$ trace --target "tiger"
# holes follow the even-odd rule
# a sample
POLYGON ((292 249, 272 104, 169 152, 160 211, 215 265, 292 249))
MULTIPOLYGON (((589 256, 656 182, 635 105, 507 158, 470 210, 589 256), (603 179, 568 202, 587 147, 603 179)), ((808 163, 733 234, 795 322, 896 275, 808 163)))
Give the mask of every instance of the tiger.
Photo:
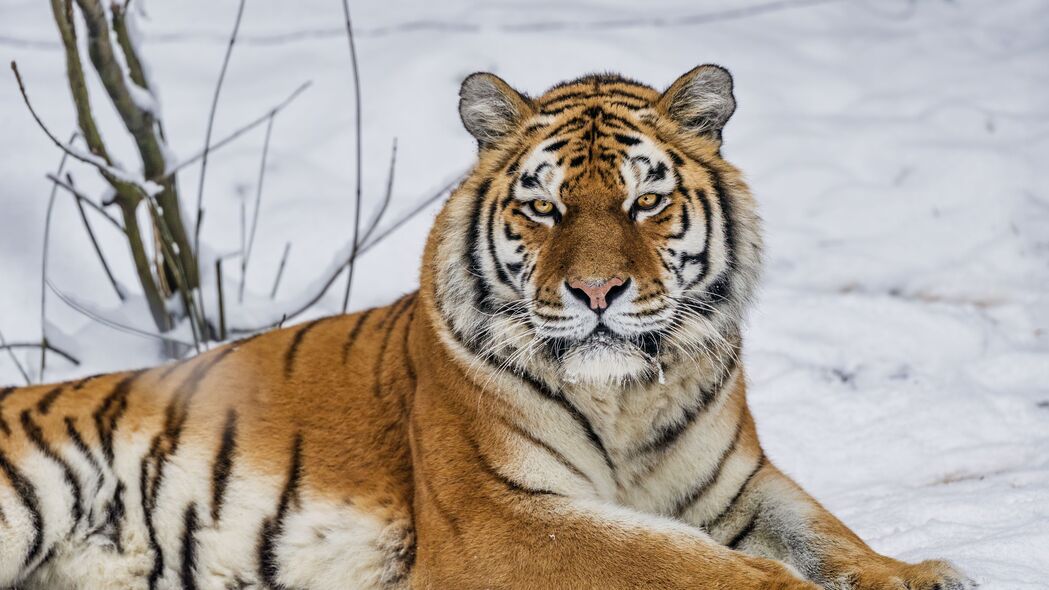
POLYGON ((663 92, 615 74, 593 74, 559 84, 533 99, 491 73, 472 74, 462 82, 458 115, 477 144, 477 162, 438 213, 423 250, 419 288, 389 305, 268 331, 167 365, 42 386, 0 389, 0 588, 267 589, 623 589, 969 590, 976 584, 947 561, 906 563, 877 553, 774 465, 762 449, 746 399, 742 327, 759 279, 763 245, 757 206, 739 171, 722 157, 722 130, 736 108, 731 73, 717 65, 702 65, 681 76, 663 92))

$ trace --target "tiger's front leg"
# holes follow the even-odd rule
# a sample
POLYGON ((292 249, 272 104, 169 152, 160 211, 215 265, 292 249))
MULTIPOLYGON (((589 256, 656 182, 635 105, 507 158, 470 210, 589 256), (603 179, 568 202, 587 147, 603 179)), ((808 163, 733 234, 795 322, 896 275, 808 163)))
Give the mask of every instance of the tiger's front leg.
POLYGON ((409 425, 414 468, 416 555, 410 586, 422 589, 551 589, 594 590, 654 588, 665 590, 819 590, 777 561, 730 550, 697 529, 671 519, 652 516, 572 492, 571 485, 536 472, 522 473, 520 464, 506 461, 515 454, 507 438, 515 435, 493 426, 503 423, 498 417, 473 413, 474 405, 446 407, 420 394, 409 425))
POLYGON ((716 520, 708 524, 711 535, 731 548, 750 554, 782 560, 828 590, 968 590, 975 587, 975 583, 948 562, 930 559, 913 565, 876 553, 845 525, 764 458, 741 489, 733 504, 716 520))

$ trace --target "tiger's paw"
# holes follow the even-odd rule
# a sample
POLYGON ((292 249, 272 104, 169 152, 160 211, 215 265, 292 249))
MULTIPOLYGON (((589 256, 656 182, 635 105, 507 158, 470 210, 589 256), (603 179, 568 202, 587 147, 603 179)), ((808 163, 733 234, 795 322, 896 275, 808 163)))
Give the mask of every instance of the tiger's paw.
POLYGON ((972 590, 978 586, 975 582, 946 561, 936 560, 928 560, 915 564, 911 564, 895 561, 887 564, 874 566, 842 577, 837 584, 829 586, 829 590, 972 590))

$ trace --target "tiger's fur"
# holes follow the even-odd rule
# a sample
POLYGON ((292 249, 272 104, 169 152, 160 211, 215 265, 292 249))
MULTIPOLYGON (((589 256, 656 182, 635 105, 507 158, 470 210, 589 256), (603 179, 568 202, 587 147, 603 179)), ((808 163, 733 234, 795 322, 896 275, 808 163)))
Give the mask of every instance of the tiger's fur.
POLYGON ((389 306, 278 330, 221 347, 183 363, 48 386, 0 390, 0 588, 700 588, 969 589, 972 582, 943 561, 908 564, 877 554, 775 467, 762 452, 746 401, 740 326, 760 270, 761 234, 753 200, 737 170, 720 157, 721 129, 735 108, 730 76, 717 66, 701 66, 661 92, 614 75, 595 75, 557 86, 533 100, 486 73, 465 80, 459 113, 479 144, 479 163, 439 214, 424 253, 420 289, 389 306), (597 300, 580 294, 600 283, 611 286, 597 300), (637 207, 643 195, 657 195, 651 210, 637 207))

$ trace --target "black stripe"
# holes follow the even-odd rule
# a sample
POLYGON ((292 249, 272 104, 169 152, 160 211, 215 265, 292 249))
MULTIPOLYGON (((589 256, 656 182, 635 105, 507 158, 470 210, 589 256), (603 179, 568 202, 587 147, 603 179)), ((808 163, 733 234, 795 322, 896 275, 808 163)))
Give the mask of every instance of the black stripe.
POLYGON ((549 490, 530 487, 504 475, 494 466, 490 463, 474 439, 467 436, 467 441, 471 446, 483 471, 513 492, 536 496, 548 495, 559 496, 562 495, 549 490))
POLYGON ((107 504, 106 517, 106 523, 112 530, 112 540, 118 552, 122 554, 124 551, 122 540, 122 530, 124 517, 126 513, 124 499, 124 495, 126 488, 124 483, 118 480, 113 497, 107 504))
MULTIPOLYGON (((562 393, 553 391, 537 378, 522 370, 515 374, 535 391, 544 397, 558 404, 567 411, 570 415, 584 431, 587 437, 602 457, 611 472, 615 472, 615 466, 605 446, 589 421, 562 393)), ((469 340, 456 330, 452 330, 453 335, 458 343, 473 354, 491 366, 493 357, 489 351, 480 350, 478 342, 469 340)))
POLYGON ((544 397, 561 405, 582 428, 590 441, 601 455, 610 471, 615 472, 615 466, 605 445, 585 415, 560 392, 552 391, 534 376, 522 371, 518 376, 544 397))
POLYGON ((163 431, 157 434, 152 441, 150 451, 146 458, 152 463, 152 475, 147 496, 150 508, 156 508, 156 499, 163 481, 165 468, 170 457, 176 454, 180 445, 181 436, 188 418, 189 406, 199 387, 209 372, 236 349, 228 347, 209 358, 204 358, 195 365, 191 373, 174 392, 165 410, 165 419, 163 431))
POLYGON ((478 246, 479 234, 482 229, 481 220, 484 202, 491 185, 491 179, 484 179, 476 191, 470 221, 467 229, 466 260, 469 273, 473 278, 475 286, 475 302, 480 312, 489 311, 488 302, 490 293, 488 285, 483 279, 484 273, 479 257, 478 246))
POLYGON ((91 467, 97 477, 97 482, 95 492, 96 494, 103 482, 104 478, 104 474, 102 466, 94 454, 84 441, 82 436, 76 427, 76 419, 68 416, 64 419, 67 434, 74 446, 84 457, 91 467))
POLYGON ((359 315, 356 322, 348 335, 347 339, 344 343, 342 349, 342 361, 344 365, 348 358, 348 356, 363 326, 375 309, 372 308, 365 311, 359 315))
POLYGON ((732 549, 736 549, 755 529, 757 525, 760 513, 760 505, 755 508, 755 509, 746 525, 731 538, 726 544, 726 546, 732 549))
POLYGON ((712 529, 733 509, 735 505, 742 496, 755 476, 766 463, 766 456, 762 454, 754 468, 748 475, 742 483, 734 496, 730 500, 725 507, 719 514, 709 521, 711 523, 708 529, 712 529))
POLYGON ((73 523, 70 532, 78 525, 83 516, 83 493, 75 474, 67 461, 59 455, 47 442, 40 427, 33 421, 30 409, 25 409, 21 414, 21 425, 27 437, 39 451, 44 456, 59 466, 63 474, 63 478, 71 493, 73 502, 71 511, 73 518, 73 523))
POLYGON ((602 121, 603 124, 609 127, 614 127, 618 125, 634 132, 641 133, 641 129, 637 125, 623 117, 622 117, 603 109, 599 109, 602 121), (610 123, 614 123, 616 125, 610 125, 610 123))
MULTIPOLYGON (((409 345, 409 341, 411 333, 411 329, 414 319, 417 306, 412 304, 409 311, 404 332, 404 337, 402 343, 402 350, 403 358, 409 378, 412 389, 414 392, 414 387, 417 377, 416 370, 410 352, 409 345)), ((416 292, 413 296, 418 296, 416 292)))
POLYGON ((630 146, 636 145, 641 142, 638 138, 622 134, 613 134, 613 138, 618 142, 623 145, 630 146))
POLYGON ((721 211, 723 232, 725 240, 727 264, 730 269, 734 268, 735 264, 735 252, 737 249, 736 237, 734 229, 733 206, 730 197, 724 188, 721 176, 714 168, 708 166, 708 170, 712 176, 714 186, 713 188, 721 211))
POLYGON ((285 378, 289 378, 292 374, 296 357, 299 349, 306 335, 318 325, 325 318, 321 318, 312 321, 304 325, 295 333, 291 343, 285 354, 284 365, 284 372, 285 378))
POLYGON ((630 110, 638 111, 649 107, 650 105, 647 104, 641 105, 627 101, 620 101, 615 100, 611 101, 607 101, 606 104, 613 106, 618 106, 626 108, 630 110))
POLYGON ((497 277, 499 281, 508 287, 514 292, 520 295, 520 290, 511 281, 509 276, 498 258, 495 241, 495 226, 497 211, 497 201, 493 199, 490 207, 486 235, 488 246, 488 251, 491 258, 493 267, 495 268, 497 277))
POLYGON ((277 580, 280 567, 275 554, 275 547, 280 537, 283 533, 285 519, 292 503, 298 501, 299 491, 302 475, 302 434, 296 434, 292 446, 292 453, 287 480, 280 496, 275 514, 264 521, 261 528, 258 546, 259 574, 267 588, 284 590, 287 588, 277 580))
POLYGON ((143 512, 143 517, 147 535, 147 542, 154 556, 153 565, 147 579, 149 590, 155 590, 164 568, 164 554, 157 538, 152 516, 153 502, 149 494, 149 464, 159 442, 159 439, 155 438, 148 455, 141 460, 139 481, 141 505, 143 512))
POLYGON ((93 414, 96 429, 104 456, 111 467, 114 458, 113 447, 113 436, 119 421, 126 411, 127 407, 127 398, 134 382, 143 374, 141 370, 127 375, 116 384, 110 394, 105 397, 100 405, 93 414))
POLYGON ((575 116, 563 122, 555 128, 546 133, 545 138, 548 139, 567 133, 577 131, 589 122, 583 117, 575 116))
POLYGON ((212 499, 211 516, 214 526, 219 522, 226 491, 232 470, 234 457, 236 450, 237 425, 238 415, 234 409, 228 410, 220 444, 212 469, 212 499))
MULTIPOLYGON (((508 241, 519 241, 522 239, 522 235, 514 232, 512 227, 510 223, 504 221, 503 226, 504 231, 504 235, 508 241)), ((523 247, 523 245, 518 245, 518 253, 523 247)))
POLYGON ((725 464, 736 448, 739 442, 743 428, 744 420, 741 414, 737 419, 737 423, 734 435, 727 447, 722 452, 715 466, 704 480, 696 486, 677 502, 672 513, 679 517, 705 494, 719 479, 725 464))
POLYGON ((8 387, 0 390, 0 429, 5 435, 9 436, 11 433, 10 427, 3 416, 3 404, 6 399, 17 390, 15 387, 8 387))
POLYGON ((544 148, 544 151, 549 152, 555 152, 563 147, 568 144, 568 139, 562 139, 550 144, 544 148))
POLYGON ((180 572, 181 585, 184 590, 196 590, 197 586, 195 578, 196 560, 196 547, 195 534, 198 528, 198 518, 196 508, 196 504, 191 502, 185 510, 183 520, 183 531, 181 543, 181 556, 182 560, 180 572))
POLYGON ((198 357, 189 376, 176 388, 165 410, 165 418, 164 429, 154 437, 148 453, 142 460, 140 481, 142 505, 149 543, 154 552, 154 564, 148 579, 150 590, 154 589, 164 573, 164 558, 163 551, 157 540, 153 519, 153 513, 157 507, 157 498, 165 477, 165 470, 170 457, 176 454, 180 445, 181 435, 188 417, 190 403, 209 372, 230 354, 236 351, 236 347, 230 345, 220 350, 209 357, 198 357))
POLYGON ((678 232, 667 236, 667 240, 679 240, 685 237, 691 226, 691 222, 687 204, 683 203, 681 209, 681 217, 680 221, 681 227, 678 232))
POLYGON ((8 459, 1 448, 0 451, 0 471, 4 472, 22 503, 30 515, 30 522, 34 532, 33 538, 23 559, 23 568, 28 568, 40 554, 44 543, 44 524, 37 493, 31 482, 24 477, 8 459))
POLYGON ((657 437, 647 442, 633 452, 634 456, 665 450, 674 444, 688 429, 691 425, 705 409, 709 408, 711 403, 719 396, 728 380, 737 369, 736 354, 729 356, 725 370, 719 377, 713 387, 701 389, 700 394, 693 405, 686 409, 681 420, 661 429, 657 437))
POLYGON ((100 377, 104 376, 104 374, 97 374, 88 376, 81 379, 76 382, 73 387, 74 391, 78 391, 82 389, 89 383, 94 380, 98 379, 100 377))
POLYGON ((380 350, 373 367, 373 396, 377 398, 382 396, 382 385, 381 379, 382 371, 385 361, 390 339, 394 330, 396 323, 412 304, 414 300, 414 292, 405 296, 395 304, 392 310, 389 314, 389 325, 384 332, 380 350))
POLYGON ((594 488, 592 480, 578 467, 560 452, 543 440, 522 428, 517 424, 511 420, 504 418, 502 420, 507 427, 513 432, 520 437, 539 447, 552 456, 555 460, 577 476, 583 479, 594 488))
MULTIPOLYGON (((738 248, 737 239, 734 229, 733 208, 730 197, 725 190, 721 175, 710 163, 700 160, 699 162, 710 176, 713 186, 714 196, 717 200, 722 218, 722 231, 724 238, 726 268, 707 288, 707 299, 714 302, 720 301, 726 298, 731 290, 732 282, 736 265, 735 252, 738 248)), ((696 284, 698 280, 688 286, 689 289, 696 284)), ((711 226, 708 220, 708 233, 710 232, 711 226)), ((703 275, 710 274, 705 270, 703 275)), ((707 202, 703 203, 708 206, 707 202)))
MULTIPOLYGON (((459 517, 446 506, 435 491, 425 470, 426 466, 418 460, 415 464, 416 474, 416 481, 421 482, 422 488, 429 497, 436 511, 447 521, 456 537, 462 533, 459 524, 459 517)), ((421 436, 416 434, 418 428, 413 419, 409 417, 408 432, 413 460, 420 457, 429 457, 421 436)))
POLYGON ((64 391, 64 386, 59 385, 47 392, 40 400, 36 406, 41 415, 48 415, 50 408, 57 399, 64 391))
POLYGON ((705 228, 704 243, 701 251, 695 256, 694 261, 701 265, 701 272, 687 285, 683 291, 687 291, 693 287, 709 275, 710 271, 709 257, 712 231, 712 211, 711 204, 705 192, 701 189, 696 189, 693 194, 697 202, 699 203, 703 210, 705 228))

